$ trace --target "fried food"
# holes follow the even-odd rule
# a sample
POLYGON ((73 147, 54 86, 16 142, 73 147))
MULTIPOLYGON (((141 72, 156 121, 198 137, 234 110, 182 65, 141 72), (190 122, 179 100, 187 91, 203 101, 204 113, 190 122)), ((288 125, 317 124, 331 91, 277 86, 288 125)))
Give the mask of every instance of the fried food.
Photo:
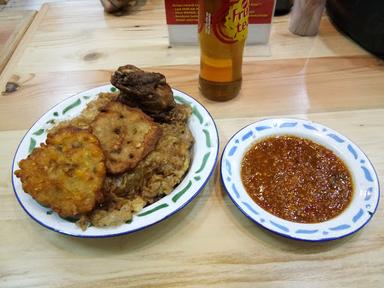
POLYGON ((161 123, 175 124, 173 123, 187 123, 188 120, 192 112, 192 108, 188 105, 184 104, 176 104, 176 106, 169 111, 162 113, 157 114, 155 120, 161 123))
POLYGON ((116 175, 107 175, 105 180, 103 189, 105 198, 102 204, 91 213, 88 217, 83 217, 79 225, 86 228, 89 223, 96 227, 114 226, 119 225, 131 220, 133 214, 138 212, 144 207, 154 202, 173 191, 174 187, 181 182, 190 165, 191 157, 190 149, 194 141, 192 134, 187 125, 187 120, 191 114, 191 110, 189 106, 177 104, 178 109, 173 109, 172 115, 168 115, 172 122, 160 124, 162 130, 162 134, 154 150, 150 153, 131 171, 116 175))
POLYGON ((189 167, 191 159, 190 148, 194 141, 191 133, 185 123, 162 124, 163 133, 154 151, 148 154, 138 165, 134 170, 118 175, 108 175, 104 183, 105 200, 101 206, 93 211, 88 220, 93 226, 98 227, 113 226, 122 224, 128 221, 132 218, 132 214, 140 211, 143 207, 156 201, 165 195, 171 193, 176 185, 180 183, 189 167))
POLYGON ((90 124, 94 121, 95 117, 100 113, 101 109, 112 101, 116 100, 118 96, 118 93, 99 93, 97 99, 92 101, 88 103, 86 108, 82 111, 80 115, 70 120, 63 121, 58 123, 49 131, 53 133, 58 130, 65 127, 71 126, 83 129, 88 129, 90 124))
POLYGON ((14 173, 21 179, 24 190, 44 206, 49 206, 62 217, 77 216, 77 225, 84 230, 91 225, 98 227, 116 226, 130 221, 135 213, 173 191, 174 187, 181 182, 190 165, 191 159, 191 148, 194 140, 187 123, 192 111, 191 106, 175 104, 172 92, 163 75, 144 71, 132 65, 126 65, 118 69, 112 76, 112 83, 121 90, 116 93, 100 93, 96 99, 90 102, 80 115, 72 119, 60 122, 50 129, 46 143, 35 149, 27 158, 19 163, 20 169, 14 173))
POLYGON ((146 203, 142 198, 138 196, 131 200, 123 200, 115 203, 115 205, 110 205, 107 210, 103 209, 96 209, 90 216, 90 220, 93 225, 97 227, 102 227, 115 226, 120 225, 132 219, 133 213, 137 213, 145 207, 146 203), (117 203, 118 207, 115 207, 117 203))
POLYGON ((186 125, 162 124, 163 134, 158 143, 154 151, 152 152, 143 160, 139 164, 134 170, 120 175, 107 177, 104 186, 104 190, 113 192, 115 195, 130 199, 134 197, 138 194, 149 203, 161 196, 168 194, 172 191, 174 186, 178 184, 189 167, 190 161, 190 149, 193 143, 193 137, 190 131, 186 125))
POLYGON ((106 163, 107 171, 113 174, 122 173, 135 168, 142 159, 155 148, 155 146, 161 135, 161 128, 148 116, 138 109, 130 108, 123 104, 118 102, 112 102, 106 105, 91 124, 92 132, 99 140, 106 158, 106 163))
POLYGON ((118 68, 118 70, 114 72, 111 78, 111 83, 122 91, 119 97, 119 100, 132 107, 138 107, 152 117, 156 118, 156 115, 170 110, 175 107, 176 104, 173 97, 173 93, 171 87, 166 82, 165 76, 159 73, 149 72, 144 71, 132 65, 126 65, 118 68))
POLYGON ((20 161, 19 166, 21 168, 14 173, 21 180, 24 191, 29 194, 42 205, 49 207, 63 217, 75 216, 92 211, 95 207, 103 199, 102 189, 106 173, 103 153, 101 147, 97 138, 88 131, 73 127, 68 127, 57 130, 55 133, 49 133, 47 137, 46 143, 37 148, 25 159, 20 161))

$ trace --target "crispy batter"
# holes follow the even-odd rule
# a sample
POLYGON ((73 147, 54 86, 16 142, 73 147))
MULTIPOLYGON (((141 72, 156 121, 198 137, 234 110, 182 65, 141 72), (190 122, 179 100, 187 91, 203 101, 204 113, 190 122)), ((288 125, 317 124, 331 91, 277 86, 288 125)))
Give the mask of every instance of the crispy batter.
POLYGON ((82 111, 80 115, 70 120, 63 121, 54 126, 54 127, 49 131, 53 133, 58 130, 65 127, 71 126, 83 129, 88 129, 90 124, 95 118, 99 113, 102 108, 109 103, 117 98, 118 93, 99 93, 97 99, 92 101, 88 103, 87 107, 82 111))
POLYGON ((15 175, 20 178, 25 192, 29 194, 40 203, 51 208, 61 216, 64 217, 75 216, 80 214, 89 212, 94 209, 95 205, 101 201, 103 195, 101 191, 106 173, 103 153, 97 138, 88 131, 72 127, 67 127, 48 134, 46 143, 37 148, 25 159, 20 161, 19 165, 20 169, 15 172, 15 175))
POLYGON ((112 77, 112 82, 120 89, 120 93, 100 93, 96 99, 90 102, 80 115, 72 119, 57 123, 49 132, 47 143, 35 149, 27 159, 20 162, 20 169, 15 173, 21 180, 25 192, 30 194, 43 205, 51 207, 63 217, 78 216, 77 225, 84 230, 91 224, 97 227, 115 226, 131 220, 133 216, 146 206, 158 200, 165 195, 171 193, 176 185, 181 182, 190 165, 193 137, 187 123, 191 113, 191 106, 175 104, 172 92, 163 75, 144 71, 132 65, 128 65, 119 68, 112 77))
POLYGON ((191 113, 190 106, 180 106, 173 116, 174 120, 171 124, 165 123, 161 124, 162 130, 162 135, 157 144, 155 150, 148 154, 138 165, 134 170, 117 175, 108 175, 105 180, 103 190, 105 194, 105 199, 100 207, 95 209, 89 217, 82 219, 81 227, 86 227, 90 223, 97 227, 101 227, 122 224, 132 219, 132 213, 128 212, 130 206, 133 213, 140 211, 143 206, 153 203, 165 195, 171 193, 176 185, 180 183, 189 167, 191 159, 190 149, 194 140, 192 135, 186 123, 191 113))
POLYGON ((104 191, 109 191, 120 197, 131 199, 140 194, 148 203, 151 203, 160 196, 171 193, 174 186, 178 184, 189 167, 191 158, 190 153, 190 148, 193 143, 193 137, 189 129, 185 124, 180 123, 178 124, 162 124, 163 134, 156 146, 155 150, 148 155, 134 170, 124 173, 120 175, 107 177, 104 186, 104 191))
POLYGON ((114 174, 121 173, 135 168, 142 159, 155 148, 155 146, 161 135, 161 128, 148 116, 138 109, 130 108, 119 102, 112 102, 106 105, 91 124, 93 134, 99 139, 104 153, 106 157, 107 172, 114 174))

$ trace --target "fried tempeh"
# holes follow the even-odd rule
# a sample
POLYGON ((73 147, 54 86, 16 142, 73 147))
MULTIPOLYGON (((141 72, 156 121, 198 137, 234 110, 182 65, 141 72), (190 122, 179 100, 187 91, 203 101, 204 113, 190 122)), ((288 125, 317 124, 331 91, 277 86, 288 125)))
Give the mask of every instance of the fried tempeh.
POLYGON ((149 153, 154 149, 156 144, 161 136, 161 129, 159 125, 153 122, 151 118, 138 109, 132 108, 118 102, 112 102, 106 105, 91 124, 92 132, 99 140, 106 158, 107 171, 113 174, 122 173, 135 168, 140 161, 149 153))

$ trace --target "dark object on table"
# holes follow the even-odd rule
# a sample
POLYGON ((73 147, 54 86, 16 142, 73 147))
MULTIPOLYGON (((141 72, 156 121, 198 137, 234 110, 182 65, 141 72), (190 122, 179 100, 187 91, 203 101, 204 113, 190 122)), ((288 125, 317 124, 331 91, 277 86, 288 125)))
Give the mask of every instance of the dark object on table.
POLYGON ((113 73, 111 79, 111 83, 121 91, 119 98, 120 101, 132 107, 138 107, 153 118, 161 117, 163 113, 171 110, 177 105, 174 101, 172 89, 166 82, 164 75, 157 73, 144 71, 132 65, 118 67, 118 70, 113 73))
POLYGON ((289 13, 293 4, 293 0, 277 0, 276 3, 274 15, 277 16, 281 16, 289 13))
POLYGON ((352 38, 357 43, 370 52, 384 59, 384 0, 367 0, 363 1, 353 0, 355 1, 347 0, 328 0, 327 5, 327 13, 334 24, 342 31, 352 38))
POLYGON ((102 5, 103 5, 105 11, 109 13, 117 14, 122 13, 131 6, 135 4, 136 1, 134 0, 100 0, 102 5))

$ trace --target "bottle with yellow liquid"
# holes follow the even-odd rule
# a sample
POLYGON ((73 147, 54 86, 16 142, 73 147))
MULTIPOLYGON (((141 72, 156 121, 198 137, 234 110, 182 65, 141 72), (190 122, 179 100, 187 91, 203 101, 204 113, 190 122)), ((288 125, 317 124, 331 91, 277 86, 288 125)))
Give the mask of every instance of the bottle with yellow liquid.
POLYGON ((206 98, 217 101, 225 101, 233 98, 238 94, 241 87, 242 77, 242 66, 244 45, 247 37, 250 0, 199 0, 199 37, 201 54, 199 83, 201 92, 206 98))

